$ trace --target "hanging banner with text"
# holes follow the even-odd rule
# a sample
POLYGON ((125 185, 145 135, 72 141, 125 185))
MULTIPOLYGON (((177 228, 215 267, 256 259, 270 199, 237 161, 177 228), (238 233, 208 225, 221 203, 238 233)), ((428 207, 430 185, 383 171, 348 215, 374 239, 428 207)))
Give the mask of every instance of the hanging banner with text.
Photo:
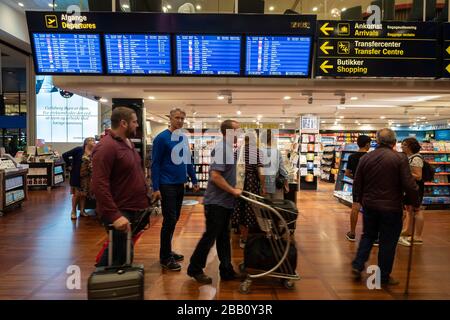
POLYGON ((383 22, 379 24, 369 24, 365 22, 351 21, 318 21, 318 29, 317 56, 315 66, 315 76, 322 77, 437 77, 439 73, 438 48, 438 24, 430 22, 383 22))

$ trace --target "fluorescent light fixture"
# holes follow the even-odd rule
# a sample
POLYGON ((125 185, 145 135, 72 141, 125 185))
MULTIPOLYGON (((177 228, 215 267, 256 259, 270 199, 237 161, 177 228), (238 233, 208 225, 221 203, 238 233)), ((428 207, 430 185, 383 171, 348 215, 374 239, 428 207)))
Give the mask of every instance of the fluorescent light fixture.
POLYGON ((125 9, 129 9, 130 8, 128 4, 124 4, 121 6, 125 9))
POLYGON ((56 2, 55 4, 51 3, 49 3, 48 6, 52 8, 56 8, 57 6, 56 2))
POLYGON ((285 100, 289 100, 292 98, 289 96, 284 96, 283 100, 284 99, 285 100))
POLYGON ((397 102, 422 102, 436 99, 442 97, 438 95, 434 95, 436 96, 417 96, 407 97, 393 98, 381 99, 377 99, 377 101, 397 102))
POLYGON ((346 118, 343 116, 338 117, 341 119, 342 119, 346 118))
POLYGON ((359 97, 354 96, 353 96, 349 99, 354 101, 359 99, 357 98, 359 97))
POLYGON ((172 6, 170 4, 168 4, 166 5, 167 9, 170 9, 168 10, 172 9, 172 6))
POLYGON ((291 123, 291 120, 287 120, 287 123, 291 123))
POLYGON ((346 106, 342 105, 338 105, 337 108, 337 109, 344 110, 346 109, 346 106))
POLYGON ((380 116, 380 119, 385 119, 387 117, 384 116, 380 116))
POLYGON ((398 124, 395 126, 399 127, 402 125, 398 124))
POLYGON ((216 97, 218 98, 216 99, 220 100, 224 100, 226 98, 222 95, 220 95, 216 97))
POLYGON ((313 7, 312 10, 314 12, 316 12, 318 9, 318 7, 313 7))
POLYGON ((20 7, 24 7, 24 4, 20 2, 18 2, 18 4, 20 7))
POLYGON ((153 96, 149 96, 148 99, 153 100, 155 100, 155 97, 153 96))
POLYGON ((322 120, 321 123, 326 123, 326 121, 324 120, 322 120))

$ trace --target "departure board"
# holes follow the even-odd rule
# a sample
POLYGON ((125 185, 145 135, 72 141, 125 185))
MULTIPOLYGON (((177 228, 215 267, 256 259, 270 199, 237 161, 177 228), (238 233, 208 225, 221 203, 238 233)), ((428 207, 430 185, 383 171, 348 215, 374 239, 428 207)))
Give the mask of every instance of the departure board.
POLYGON ((77 73, 100 74, 103 72, 100 45, 100 39, 98 34, 80 34, 58 33, 33 33, 34 46, 37 69, 37 73, 41 74, 72 73, 79 74, 77 73))
POLYGON ((141 74, 146 75, 150 74, 171 75, 171 56, 170 35, 132 34, 105 34, 105 42, 107 66, 107 70, 109 74, 141 74))
POLYGON ((246 43, 246 61, 245 74, 252 76, 309 76, 309 69, 311 50, 311 37, 287 36, 247 36, 246 43))
POLYGON ((240 75, 241 36, 221 35, 176 35, 176 42, 177 74, 182 75, 240 75))

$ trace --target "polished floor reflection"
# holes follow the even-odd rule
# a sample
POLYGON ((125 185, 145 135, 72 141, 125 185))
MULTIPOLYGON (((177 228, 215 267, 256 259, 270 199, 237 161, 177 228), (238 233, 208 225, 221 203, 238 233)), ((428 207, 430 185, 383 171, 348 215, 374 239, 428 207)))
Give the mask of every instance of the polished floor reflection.
MULTIPOLYGON (((333 185, 321 183, 318 192, 302 191, 298 197, 300 212, 295 236, 298 250, 298 271, 301 277, 294 290, 286 290, 276 279, 262 279, 253 283, 250 294, 244 295, 238 292, 239 281, 222 282, 218 274, 218 260, 215 250, 211 251, 205 272, 213 278, 213 285, 200 285, 186 275, 187 261, 182 262, 183 268, 180 272, 162 271, 158 263, 159 245, 159 236, 162 220, 161 216, 153 217, 150 228, 139 241, 136 251, 135 262, 145 264, 145 299, 168 299, 187 300, 208 299, 239 300, 256 299, 296 299, 405 299, 403 293, 406 275, 406 267, 409 249, 398 246, 393 275, 401 281, 400 286, 379 290, 369 290, 364 283, 356 283, 351 280, 350 263, 357 249, 357 243, 348 242, 344 237, 347 232, 349 209, 335 200, 332 195, 333 185)), ((92 272, 95 257, 107 235, 94 217, 80 218, 75 222, 70 221, 70 197, 68 187, 60 187, 50 191, 30 191, 28 200, 23 207, 0 218, 0 299, 86 299, 86 285, 88 276, 92 272), (68 290, 68 267, 79 266, 81 273, 81 289, 68 290)), ((427 211, 423 245, 415 248, 409 299, 450 299, 450 211, 427 211)), ((174 236, 174 249, 189 258, 204 229, 203 205, 185 206, 174 236)), ((239 248, 237 235, 232 234, 233 261, 236 267, 243 257, 243 250, 239 248)), ((376 263, 377 248, 373 249, 369 263, 376 263)))

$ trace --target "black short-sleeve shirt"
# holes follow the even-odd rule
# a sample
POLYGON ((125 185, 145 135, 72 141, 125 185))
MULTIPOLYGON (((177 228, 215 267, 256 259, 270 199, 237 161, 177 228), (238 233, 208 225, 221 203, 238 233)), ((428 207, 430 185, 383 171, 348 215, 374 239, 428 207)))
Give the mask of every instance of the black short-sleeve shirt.
POLYGON ((366 154, 366 152, 357 152, 355 153, 350 155, 348 159, 347 168, 348 169, 351 171, 352 175, 355 175, 356 171, 360 158, 366 154))

